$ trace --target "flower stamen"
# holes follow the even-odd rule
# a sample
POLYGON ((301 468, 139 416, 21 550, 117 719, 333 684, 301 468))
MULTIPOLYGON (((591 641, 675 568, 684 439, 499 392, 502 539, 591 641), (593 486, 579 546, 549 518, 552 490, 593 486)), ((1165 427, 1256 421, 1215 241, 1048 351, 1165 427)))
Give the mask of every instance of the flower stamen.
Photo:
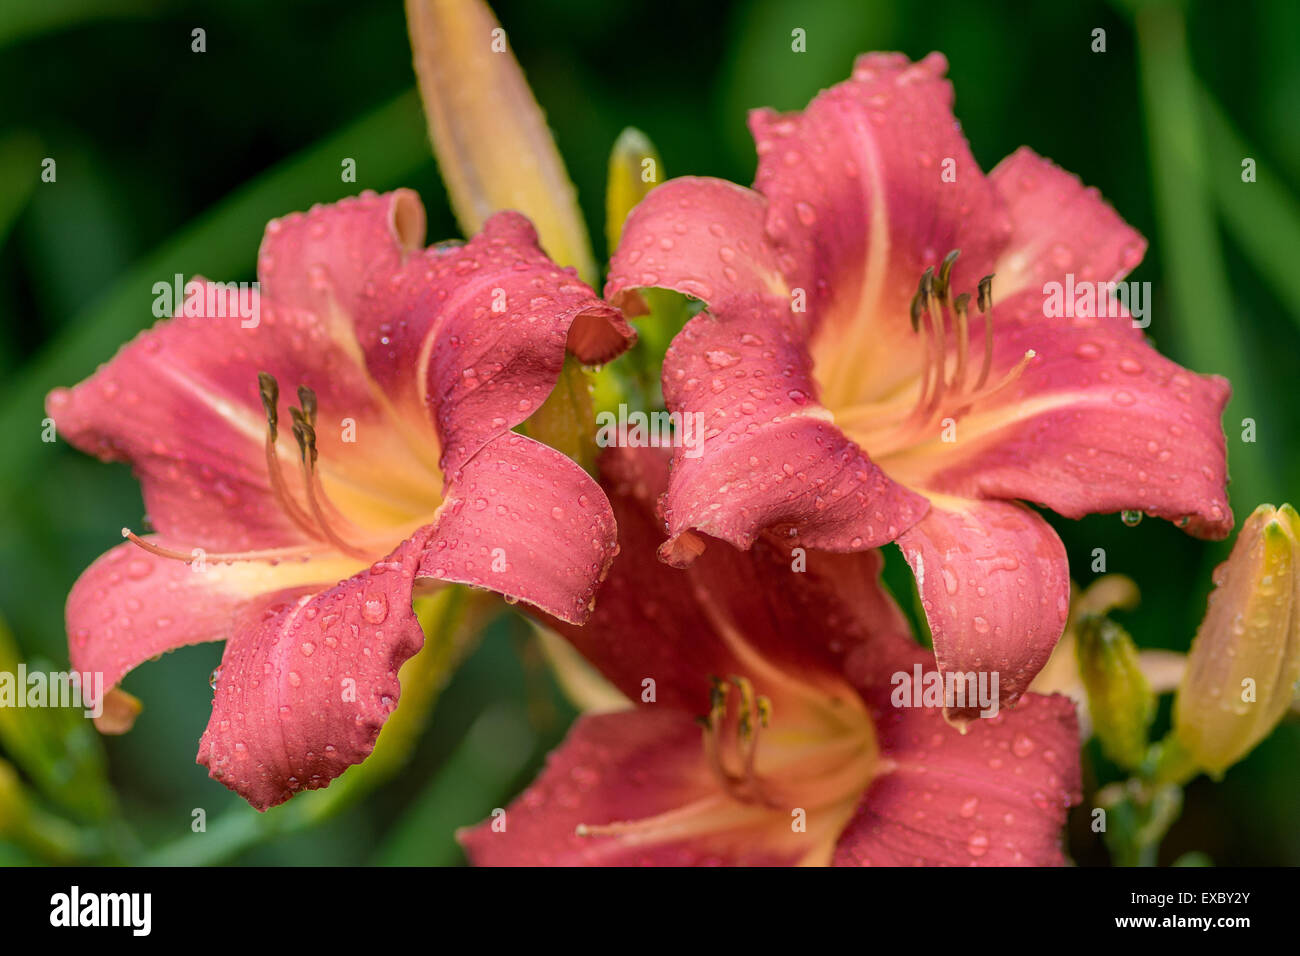
POLYGON ((305 512, 289 492, 281 470, 279 456, 276 450, 276 443, 278 435, 278 382, 269 373, 259 372, 258 377, 260 395, 267 417, 268 429, 265 444, 267 471, 272 493, 284 512, 296 526, 310 537, 320 539, 322 535, 305 512))
POLYGON ((703 745, 708 762, 726 792, 741 802, 773 805, 756 770, 756 764, 759 729, 767 727, 771 713, 769 698, 755 694, 752 683, 744 677, 732 676, 727 683, 713 677, 708 716, 698 719, 703 731, 703 745), (729 689, 733 686, 737 689, 739 699, 736 717, 736 734, 729 753, 723 731, 728 711, 729 689), (737 769, 730 769, 729 764, 734 764, 737 769))
POLYGON ((198 560, 225 563, 243 561, 264 561, 273 563, 283 559, 306 558, 328 552, 331 548, 358 560, 370 562, 383 550, 367 551, 350 543, 341 536, 326 517, 327 508, 334 521, 355 530, 324 492, 316 466, 318 456, 315 427, 318 407, 315 392, 306 386, 299 386, 298 395, 301 407, 290 407, 294 436, 298 443, 304 484, 304 491, 311 513, 305 511, 290 492, 281 469, 277 450, 279 389, 276 378, 262 371, 258 376, 259 394, 268 419, 265 446, 268 480, 273 495, 291 521, 313 541, 309 544, 281 548, 208 554, 203 548, 193 548, 189 553, 159 545, 140 537, 127 528, 122 529, 122 536, 144 550, 161 557, 190 563, 198 560))
POLYGON ((980 374, 974 386, 974 391, 978 391, 986 382, 990 374, 993 350, 993 338, 991 314, 993 306, 992 299, 992 280, 994 276, 990 274, 981 278, 978 283, 977 307, 984 319, 985 342, 983 362, 980 374))
POLYGON ((984 321, 984 345, 979 371, 973 385, 967 384, 972 364, 971 347, 970 292, 952 297, 952 271, 960 252, 953 249, 936 269, 930 266, 923 273, 910 306, 911 327, 922 339, 921 385, 910 412, 890 422, 891 410, 903 404, 896 399, 881 403, 860 405, 836 411, 836 418, 853 431, 854 437, 876 458, 925 442, 937 421, 964 416, 974 404, 1006 388, 1018 378, 1036 354, 1032 348, 998 383, 988 386, 993 361, 992 274, 980 278, 974 302, 984 321), (947 328, 951 320, 956 354, 949 376, 947 328))
POLYGON ((316 401, 314 392, 303 385, 299 387, 299 395, 303 408, 291 407, 290 412, 293 422, 292 430, 299 447, 304 490, 309 505, 317 526, 331 544, 344 554, 367 561, 374 556, 349 543, 337 532, 326 517, 321 502, 327 504, 335 518, 339 516, 339 512, 326 495, 315 466, 318 458, 315 427, 316 401))

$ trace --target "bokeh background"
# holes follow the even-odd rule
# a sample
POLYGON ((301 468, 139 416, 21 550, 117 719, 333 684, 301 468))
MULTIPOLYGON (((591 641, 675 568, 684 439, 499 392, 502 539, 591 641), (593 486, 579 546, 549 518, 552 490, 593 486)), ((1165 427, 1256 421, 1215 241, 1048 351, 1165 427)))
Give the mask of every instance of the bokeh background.
MULTIPOLYGON (((1234 507, 1240 520, 1260 501, 1300 500, 1300 400, 1300 305, 1293 258, 1300 254, 1300 5, 1288 0, 1235 3, 977 3, 961 0, 762 0, 611 3, 606 0, 496 0, 493 6, 557 136, 601 256, 607 150, 625 125, 640 127, 658 146, 667 175, 709 174, 749 183, 756 163, 743 118, 747 107, 799 108, 819 89, 847 77, 855 53, 882 48, 949 56, 959 118, 984 169, 1025 143, 1094 184, 1152 243, 1146 260, 1132 278, 1154 284, 1151 336, 1163 351, 1197 371, 1227 374, 1236 391, 1226 418, 1234 507), (807 53, 791 53, 792 28, 807 30, 807 53), (1242 183, 1242 159, 1257 161, 1257 183, 1242 183), (1243 418, 1256 421, 1256 442, 1241 441, 1243 418), (1105 30, 1106 52, 1092 52, 1094 29, 1105 30)), ((426 140, 400 3, 137 0, 6 0, 0 7, 0 533, 0 645, 52 670, 67 666, 62 603, 75 576, 144 512, 130 472, 40 440, 45 392, 78 381, 151 321, 152 284, 178 273, 248 281, 266 220, 367 188, 416 187, 428 207, 430 240, 458 235, 426 140), (357 184, 339 181, 342 158, 357 159, 357 184), (42 158, 57 159, 57 183, 40 182, 42 158), (193 28, 206 29, 207 52, 190 52, 193 28)), ((450 681, 403 771, 353 799, 258 816, 193 762, 210 707, 209 673, 220 660, 220 646, 189 647, 136 670, 124 685, 146 703, 132 733, 101 741, 83 721, 27 712, 0 725, 0 751, 45 833, 39 841, 0 840, 0 862, 88 859, 197 863, 462 863, 452 832, 502 806, 531 776, 572 717, 524 624, 504 612, 450 681), (206 811, 207 833, 191 832, 194 810, 206 811)), ((1166 864, 1194 851, 1215 864, 1300 864, 1300 727, 1292 720, 1217 783, 1198 779, 1159 856, 1166 864)), ((1140 609, 1120 617, 1141 645, 1185 650, 1204 610, 1211 568, 1228 553, 1151 519, 1127 528, 1114 514, 1073 522, 1051 517, 1067 544, 1076 578, 1087 579, 1092 548, 1106 548, 1109 569, 1133 576, 1143 593, 1140 609)), ((1070 849, 1081 864, 1106 864, 1107 855, 1076 809, 1070 849)), ((1086 764, 1089 787, 1117 777, 1092 746, 1086 764)), ((888 579, 910 605, 908 574, 894 553, 888 579)))

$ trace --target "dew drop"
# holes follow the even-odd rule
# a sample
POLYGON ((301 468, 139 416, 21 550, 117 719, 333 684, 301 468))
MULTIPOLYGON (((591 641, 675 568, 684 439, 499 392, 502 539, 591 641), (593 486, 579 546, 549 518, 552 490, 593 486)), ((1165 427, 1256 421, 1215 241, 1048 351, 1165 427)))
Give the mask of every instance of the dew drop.
POLYGON ((366 600, 363 606, 362 615, 367 622, 374 624, 380 624, 386 619, 388 612, 388 606, 387 599, 382 595, 377 595, 366 600))

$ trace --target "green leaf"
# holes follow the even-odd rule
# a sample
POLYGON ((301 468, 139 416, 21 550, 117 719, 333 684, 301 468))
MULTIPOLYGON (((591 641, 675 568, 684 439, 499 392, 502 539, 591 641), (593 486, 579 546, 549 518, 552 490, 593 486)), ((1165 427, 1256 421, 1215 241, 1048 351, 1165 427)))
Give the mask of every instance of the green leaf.
POLYGON ((1210 153, 1210 184, 1218 211, 1230 236, 1243 250, 1296 324, 1300 327, 1300 296, 1295 295, 1295 256, 1300 247, 1300 206, 1256 150, 1246 143, 1212 95, 1202 87, 1200 99, 1210 153), (1255 159, 1256 182, 1242 181, 1242 161, 1247 158, 1255 159))
POLYGON ((6 188, 0 192, 0 246, 4 242, 15 220, 25 207, 34 187, 40 180, 41 143, 34 135, 22 131, 9 133, 0 139, 0 182, 4 183, 6 188))
MULTIPOLYGON (((107 763, 100 737, 81 708, 44 707, 40 708, 0 707, 0 743, 9 757, 40 790, 44 796, 72 815, 83 820, 102 820, 115 811, 116 801, 107 777, 107 763)), ((0 619, 0 672, 16 675, 21 655, 5 623, 0 619)), ((28 663, 29 670, 51 670, 38 661, 28 663)))
MULTIPOLYGON (((1226 375, 1234 390, 1225 415, 1229 437, 1237 433, 1236 424, 1244 418, 1260 419, 1268 412, 1258 392, 1246 345, 1234 321, 1235 309, 1224 267, 1206 166, 1207 138, 1200 125, 1197 83, 1191 65, 1182 6, 1171 1, 1143 4, 1136 16, 1139 61, 1163 259, 1166 267, 1176 348, 1195 370, 1226 375)), ((1265 453, 1266 444, 1231 442, 1233 500, 1247 509, 1270 497, 1275 467, 1265 453)))
POLYGON ((491 706, 479 717, 434 780, 388 835, 373 861, 381 865, 455 865, 464 859, 453 835, 458 827, 471 825, 490 817, 535 754, 536 740, 519 705, 501 702, 491 706))
POLYGON ((154 16, 166 6, 161 0, 6 0, 0 7, 0 48, 51 32, 89 23, 115 19, 146 18, 154 16))

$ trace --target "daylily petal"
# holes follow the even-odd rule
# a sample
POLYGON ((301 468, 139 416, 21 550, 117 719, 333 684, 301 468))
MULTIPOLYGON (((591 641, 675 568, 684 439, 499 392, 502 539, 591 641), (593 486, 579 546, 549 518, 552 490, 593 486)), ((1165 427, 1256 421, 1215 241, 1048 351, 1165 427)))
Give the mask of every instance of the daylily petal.
POLYGON ((896 672, 934 666, 932 657, 907 638, 905 621, 879 584, 880 553, 815 554, 803 572, 790 567, 788 547, 765 536, 749 552, 711 546, 687 572, 672 572, 652 557, 661 531, 653 519, 653 504, 665 480, 665 454, 621 449, 604 455, 601 469, 619 522, 621 550, 587 627, 558 626, 583 654, 638 705, 636 709, 580 719, 539 780, 501 816, 459 836, 477 864, 783 864, 829 862, 914 862, 916 858, 977 863, 1061 862, 1055 840, 1069 803, 1078 799, 1077 729, 1068 700, 1033 697, 1018 710, 983 721, 965 738, 935 710, 894 709, 891 699, 896 672), (770 743, 795 763, 789 778, 779 776, 781 759, 771 765, 774 802, 742 802, 723 789, 691 718, 709 707, 709 674, 752 677, 754 692, 771 697, 770 743), (801 746, 829 733, 840 748, 818 762, 813 779, 799 778, 801 746), (876 727, 871 740, 833 737, 869 714, 876 727), (935 814, 933 833, 915 835, 916 813, 935 814), (822 722, 801 719, 800 704, 815 703, 822 722), (797 819, 806 810, 807 833, 792 826, 787 801, 797 819))
MULTIPOLYGON (((1016 701, 1048 659, 1065 626, 1069 608, 1069 579, 1067 558, 1061 541, 1045 521, 1025 506, 1007 502, 936 498, 928 515, 897 541, 913 570, 931 631, 937 661, 942 672, 998 673, 1000 705, 1007 706, 1016 701)), ((979 709, 969 707, 949 713, 957 721, 976 717, 979 709)))
POLYGON ((613 515, 599 486, 576 464, 557 451, 521 435, 509 434, 495 437, 465 464, 451 485, 420 567, 420 576, 488 588, 529 603, 565 621, 578 624, 587 619, 599 580, 603 579, 618 549, 613 515))
POLYGON ((618 247, 611 260, 604 294, 610 301, 635 315, 637 288, 667 288, 704 300, 715 313, 725 315, 729 304, 757 295, 774 297, 790 312, 790 295, 775 251, 764 231, 769 204, 760 194, 724 180, 704 177, 679 177, 652 190, 628 215, 618 247))
MULTIPOLYGON (((366 438, 370 455, 332 455, 342 433, 332 425, 318 430, 323 459, 322 479, 329 488, 336 478, 351 488, 364 488, 377 477, 378 459, 383 458, 383 485, 393 491, 402 488, 413 498, 437 501, 436 477, 430 490, 430 473, 411 445, 394 432, 361 367, 315 315, 260 301, 256 326, 246 328, 234 300, 239 293, 203 282, 176 316, 142 333, 88 379, 73 388, 52 391, 46 405, 62 436, 79 448, 104 460, 130 461, 139 477, 152 525, 166 537, 215 550, 236 551, 310 541, 286 515, 270 490, 264 444, 267 424, 258 389, 258 372, 273 374, 288 389, 304 383, 316 390, 323 415, 353 418, 366 438)), ((290 474, 296 474, 298 453, 287 427, 280 429, 279 454, 290 474)))
POLYGON ((647 677, 655 682, 657 699, 669 706, 702 713, 707 704, 710 674, 726 675, 734 670, 732 656, 717 642, 707 621, 700 615, 684 575, 654 558, 663 538, 663 529, 655 514, 656 503, 667 479, 668 456, 655 449, 611 449, 601 456, 602 485, 610 501, 617 527, 620 551, 598 592, 596 607, 586 627, 574 627, 562 622, 548 621, 629 698, 640 699, 647 677))
POLYGON ((788 825, 762 808, 750 808, 721 794, 704 758, 699 728, 684 711, 652 708, 580 718, 563 744, 551 754, 541 776, 505 810, 505 830, 495 831, 492 820, 457 834, 473 865, 549 866, 600 865, 790 865, 807 852, 808 836, 792 834, 788 825), (578 835, 576 828, 651 820, 671 824, 648 832, 633 825, 623 834, 578 835))
POLYGON ((367 295, 366 285, 376 276, 397 272, 407 258, 423 249, 426 232, 425 210, 417 194, 407 188, 380 195, 369 191, 328 205, 315 205, 310 211, 292 213, 268 223, 258 254, 258 278, 265 298, 292 304, 348 326, 358 318, 360 300, 367 295))
POLYGON ((225 640, 234 632, 236 616, 252 601, 259 597, 324 588, 356 572, 359 562, 343 558, 306 561, 285 561, 275 565, 261 562, 211 563, 196 571, 193 564, 149 554, 132 543, 122 543, 104 554, 79 577, 69 596, 66 611, 70 659, 75 671, 102 673, 104 690, 110 689, 139 664, 179 647, 208 641, 225 640))
POLYGON ((466 245, 443 249, 433 247, 411 260, 360 306, 363 349, 375 378, 404 404, 431 409, 442 443, 442 467, 449 479, 490 439, 505 432, 530 416, 547 399, 561 371, 566 347, 585 363, 607 362, 635 342, 635 333, 618 311, 603 302, 569 270, 561 270, 541 252, 533 226, 518 213, 502 212, 490 218, 480 233, 466 245))
MULTIPOLYGON (((1024 146, 1003 159, 988 175, 988 180, 1004 203, 1013 228, 995 266, 995 290, 1002 301, 1026 291, 1041 297, 1043 284, 1073 274, 1077 281, 1119 281, 1140 264, 1147 246, 1145 239, 1122 219, 1094 188, 1086 188, 1079 178, 1024 146)), ((1132 328, 1130 318, 1111 320, 1117 328, 1132 328)))
POLYGON ((676 337, 664 361, 664 394, 668 408, 702 416, 703 428, 694 430, 697 444, 678 446, 664 512, 672 539, 664 549, 666 559, 681 565, 691 557, 675 547, 677 538, 693 528, 747 549, 763 529, 786 523, 798 526, 801 544, 832 551, 862 550, 889 542, 919 519, 926 509, 925 500, 891 480, 857 446, 829 421, 829 415, 811 398, 815 392, 809 360, 787 309, 768 298, 731 299, 728 319, 719 321, 707 312, 694 317, 676 337))
POLYGON ((198 761, 208 768, 212 777, 237 792, 260 811, 283 802, 297 792, 324 787, 348 767, 365 759, 399 696, 398 668, 422 646, 424 635, 411 606, 414 579, 429 532, 427 528, 404 543, 386 559, 319 594, 310 589, 283 592, 252 602, 229 638, 217 679, 213 713, 200 743, 198 761))
POLYGON ((752 112, 750 122, 760 159, 754 187, 771 203, 766 227, 781 252, 798 262, 787 274, 788 284, 807 290, 809 311, 818 321, 813 346, 823 402, 832 407, 886 394, 917 369, 907 309, 922 271, 955 248, 962 251, 953 273, 954 288, 970 287, 991 268, 1010 226, 952 114, 953 90, 946 78, 947 60, 934 52, 916 64, 899 54, 869 54, 857 59, 851 79, 817 95, 803 112, 781 115, 765 109, 752 112))
POLYGON ((839 672, 842 658, 860 644, 907 635, 906 620, 879 581, 882 559, 878 552, 811 555, 805 571, 793 571, 789 546, 770 537, 759 540, 751 551, 741 553, 720 542, 708 548, 685 575, 654 559, 664 533, 653 511, 666 480, 667 456, 654 449, 616 449, 601 456, 602 482, 613 507, 619 534, 620 553, 598 593, 595 611, 585 628, 549 622, 630 699, 641 699, 646 678, 655 680, 656 706, 678 707, 696 715, 707 710, 711 675, 745 674, 758 681, 760 669, 772 681, 765 691, 780 705, 781 684, 791 675, 815 682, 839 672), (801 634, 800 641, 788 638, 792 629, 801 634))
POLYGON ((931 709, 890 707, 885 692, 876 692, 875 719, 883 753, 891 768, 872 783, 840 838, 834 865, 910 866, 914 865, 1051 866, 1065 863, 1060 841, 1067 809, 1082 798, 1077 733, 1073 704, 1064 696, 1025 695, 1016 708, 973 723, 963 736, 931 709))
POLYGON ((956 424, 956 443, 934 441, 886 463, 891 474, 908 484, 964 496, 1031 500, 1067 517, 1132 509, 1176 521, 1198 536, 1222 538, 1233 526, 1226 496, 1226 448, 1220 420, 1230 392, 1225 379, 1191 373, 1154 351, 1128 316, 1046 317, 1044 282, 1064 282, 1068 270, 1077 282, 1117 282, 1140 258, 1145 243, 1112 209, 1076 178, 1023 148, 1000 165, 990 177, 1010 207, 1016 230, 995 284, 996 295, 1011 294, 995 307, 995 379, 1033 349, 1038 353, 1013 386, 980 403, 956 424))

